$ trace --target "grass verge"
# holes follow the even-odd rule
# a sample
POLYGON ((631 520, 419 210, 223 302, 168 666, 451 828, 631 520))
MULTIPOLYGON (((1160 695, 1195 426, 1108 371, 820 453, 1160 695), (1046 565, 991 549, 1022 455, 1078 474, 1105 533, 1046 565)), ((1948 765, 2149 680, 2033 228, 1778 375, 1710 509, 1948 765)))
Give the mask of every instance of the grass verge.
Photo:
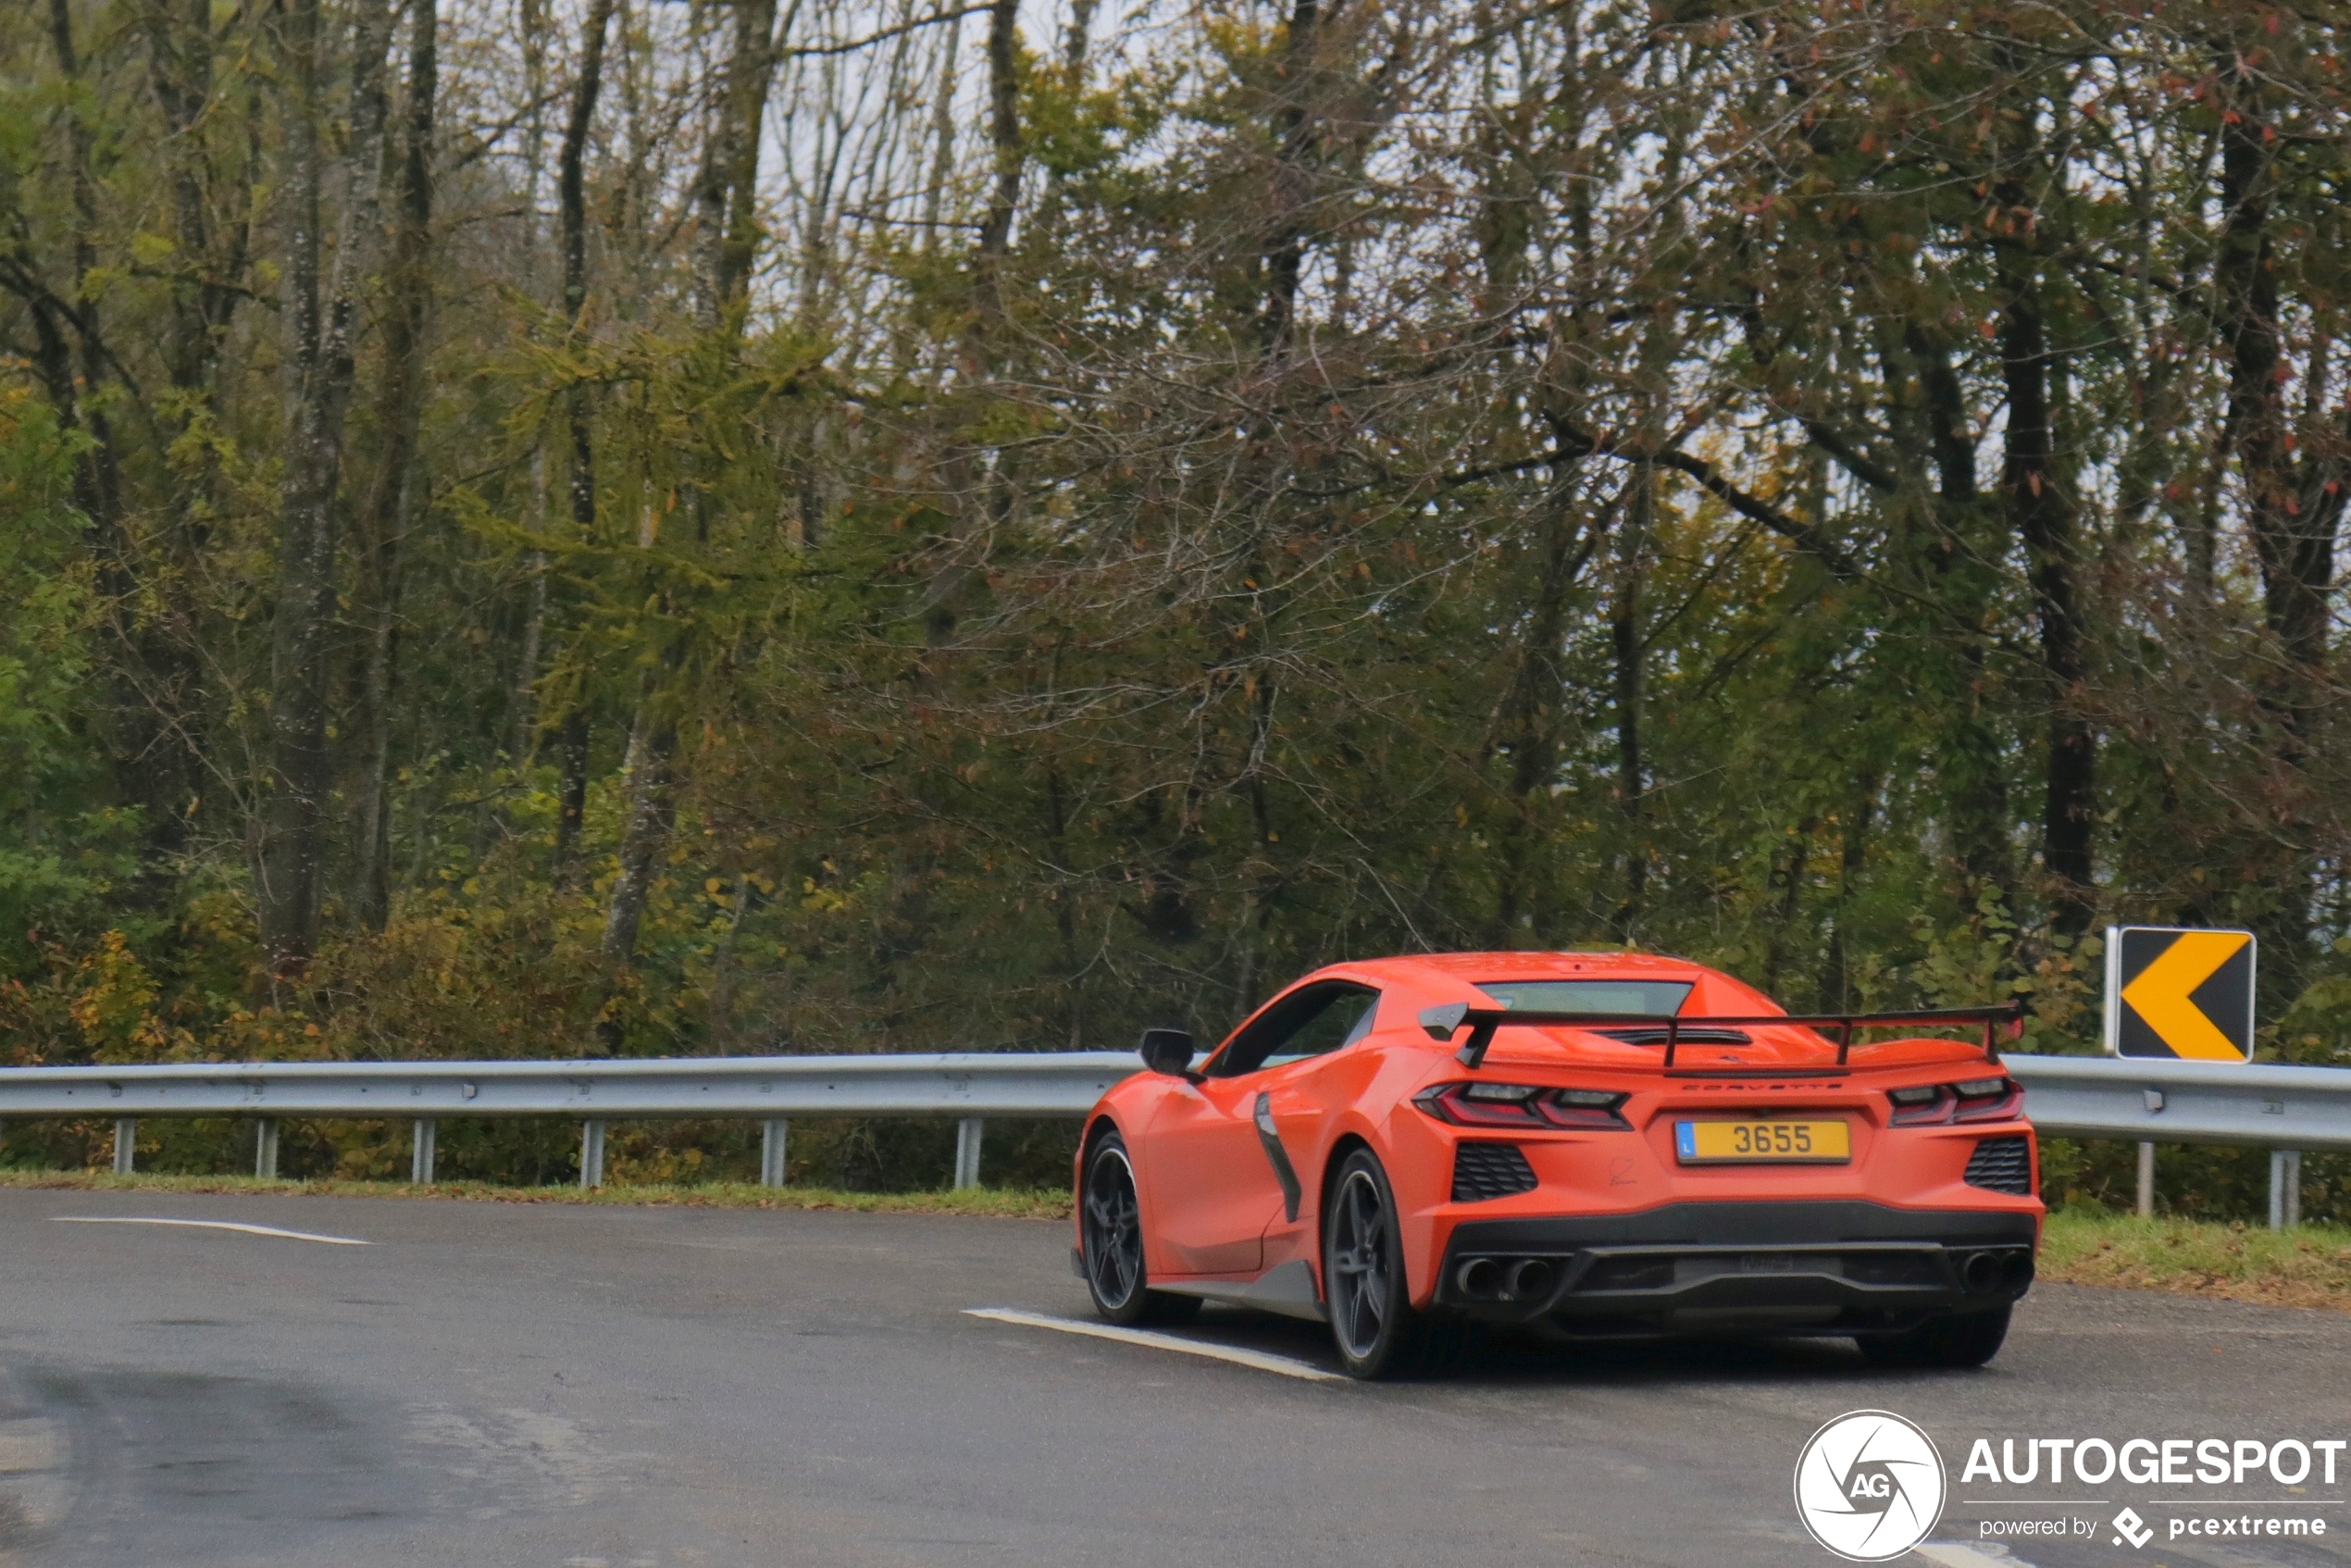
POLYGON ((2351 1311, 2351 1228, 2310 1226, 2279 1233, 2238 1225, 2160 1217, 2147 1220, 2095 1209, 2072 1208, 2053 1213, 2048 1218, 2039 1265, 2040 1278, 2076 1284, 2155 1289, 2262 1304, 2351 1311))
POLYGON ((583 1190, 576 1187, 514 1188, 470 1182, 417 1184, 334 1179, 299 1181, 232 1176, 0 1170, 0 1189, 61 1189, 148 1193, 203 1193, 379 1198, 430 1198, 494 1202, 936 1213, 1042 1219, 1066 1218, 1072 1210, 1069 1194, 1048 1189, 989 1188, 890 1193, 850 1192, 802 1187, 770 1188, 739 1182, 687 1186, 619 1186, 583 1190))

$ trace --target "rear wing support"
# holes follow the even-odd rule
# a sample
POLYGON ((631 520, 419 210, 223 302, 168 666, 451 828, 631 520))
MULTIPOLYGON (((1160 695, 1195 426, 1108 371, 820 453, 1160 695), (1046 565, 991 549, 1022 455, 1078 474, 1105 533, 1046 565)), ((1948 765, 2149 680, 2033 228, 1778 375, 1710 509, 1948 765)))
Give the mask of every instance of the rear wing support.
POLYGON ((1663 1029, 1663 1070, 1675 1076, 1830 1076, 1847 1071, 1858 1030, 1975 1026, 1982 1028, 1981 1048, 1987 1063, 1997 1065, 1999 1036, 2013 1039, 2021 1033, 2022 1005, 2021 1001, 1980 1007, 1798 1015, 1710 1015, 1693 1016, 1522 1011, 1449 1003, 1422 1010, 1419 1025, 1433 1039, 1447 1043, 1466 1025, 1470 1033, 1455 1057, 1465 1068, 1479 1068, 1500 1027, 1663 1029), (1676 1068, 1676 1053, 1684 1030, 1730 1027, 1791 1027, 1836 1031, 1837 1050, 1834 1067, 1676 1068))

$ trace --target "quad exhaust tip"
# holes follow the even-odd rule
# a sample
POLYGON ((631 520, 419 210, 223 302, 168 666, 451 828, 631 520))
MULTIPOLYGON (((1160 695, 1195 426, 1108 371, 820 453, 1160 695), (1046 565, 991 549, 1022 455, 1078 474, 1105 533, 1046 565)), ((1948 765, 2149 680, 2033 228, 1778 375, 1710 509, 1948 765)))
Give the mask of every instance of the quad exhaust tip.
POLYGON ((1549 1260, 1528 1259, 1517 1263, 1510 1272, 1510 1293, 1514 1299, 1524 1300, 1549 1295, 1555 1276, 1554 1267, 1549 1260))
POLYGON ((1457 1284, 1463 1293, 1475 1298, 1495 1299, 1500 1294, 1503 1279, 1502 1264, 1493 1258, 1476 1258, 1464 1263, 1457 1272, 1457 1284))
POLYGON ((1475 1257, 1462 1263, 1455 1271, 1455 1284, 1462 1293, 1474 1299, 1492 1300, 1522 1300, 1549 1297, 1558 1276, 1557 1262, 1547 1258, 1501 1259, 1491 1257, 1475 1257))
POLYGON ((2003 1290, 2018 1290, 2029 1285, 2034 1276, 2034 1262, 2030 1249, 2017 1248, 1976 1251, 1967 1256, 1959 1268, 1961 1286, 1971 1293, 1988 1293, 2003 1290))

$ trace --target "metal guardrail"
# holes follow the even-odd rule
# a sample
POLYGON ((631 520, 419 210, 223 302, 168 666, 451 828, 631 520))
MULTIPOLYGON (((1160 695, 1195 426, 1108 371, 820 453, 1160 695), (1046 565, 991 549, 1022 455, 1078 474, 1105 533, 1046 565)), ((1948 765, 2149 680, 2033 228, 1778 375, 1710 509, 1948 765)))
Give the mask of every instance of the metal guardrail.
POLYGON ((44 1067, 0 1070, 0 1116, 144 1115, 397 1117, 402 1116, 575 1116, 611 1119, 797 1114, 1082 1115, 1109 1087, 1140 1066, 1133 1052, 898 1054, 458 1063, 291 1063, 44 1067))
POLYGON ((2233 1144, 2312 1150, 2351 1150, 2351 1069, 2188 1061, 2011 1055, 2004 1058, 2006 1068, 2027 1090, 2026 1112, 2039 1130, 2063 1136, 2176 1143, 2233 1144))
MULTIPOLYGON (((956 1185, 975 1185, 985 1116, 1081 1116, 1110 1086, 1140 1068, 1131 1052, 1095 1052, 465 1063, 292 1063, 0 1068, 0 1117, 111 1115, 117 1119, 117 1168, 127 1172, 138 1117, 170 1115, 256 1117, 256 1171, 274 1175, 278 1120, 291 1116, 413 1118, 416 1180, 431 1179, 437 1120, 451 1116, 568 1116, 583 1121, 582 1185, 601 1183, 604 1124, 613 1120, 700 1116, 760 1118, 766 1126, 762 1180, 781 1184, 787 1120, 793 1115, 952 1115, 959 1119, 956 1185)), ((2351 1150, 2351 1069, 2009 1054, 2006 1069, 2027 1088, 2027 1112, 2044 1133, 2140 1142, 2142 1207, 2150 1201, 2154 1143, 2265 1145, 2272 1150, 2272 1223, 2295 1223, 2301 1150, 2351 1150)))
POLYGON ((1134 1054, 1122 1052, 899 1054, 462 1063, 292 1063, 109 1065, 0 1069, 0 1117, 113 1116, 116 1120, 115 1170, 131 1172, 138 1119, 153 1115, 255 1117, 255 1175, 276 1175, 279 1121, 288 1117, 412 1118, 412 1180, 432 1181, 439 1120, 447 1117, 566 1116, 582 1121, 581 1185, 602 1185, 605 1126, 609 1121, 695 1116, 759 1118, 764 1124, 762 1182, 783 1185, 789 1118, 795 1115, 953 1115, 959 1119, 955 1185, 976 1186, 986 1116, 1081 1117, 1111 1085, 1139 1068, 1134 1054))
POLYGON ((2143 1217, 2153 1213, 2157 1143, 2267 1146, 2270 1150, 2268 1222, 2273 1231, 2299 1225, 2302 1151, 2351 1149, 2351 1070, 2288 1065, 2092 1057, 2009 1056, 2006 1066, 2027 1089, 2026 1110, 2038 1130, 2066 1136, 2137 1140, 2136 1210, 2143 1217))

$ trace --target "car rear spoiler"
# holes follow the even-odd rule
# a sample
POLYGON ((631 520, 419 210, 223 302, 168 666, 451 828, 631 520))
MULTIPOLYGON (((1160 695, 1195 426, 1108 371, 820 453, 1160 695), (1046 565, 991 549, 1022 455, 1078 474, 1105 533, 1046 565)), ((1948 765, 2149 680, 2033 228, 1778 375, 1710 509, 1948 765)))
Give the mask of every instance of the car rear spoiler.
POLYGON ((1983 1052, 1987 1064, 1998 1064, 1996 1032, 2014 1039, 2021 1032, 2022 1008, 2020 1001, 1982 1007, 1802 1015, 1709 1015, 1698 1016, 1523 1011, 1451 1002, 1422 1010, 1419 1026, 1433 1039, 1448 1043, 1465 1024, 1471 1032, 1456 1057, 1465 1067, 1479 1067, 1500 1026, 1663 1030, 1663 1070, 1675 1076, 1830 1076, 1847 1071, 1856 1031, 1888 1027, 1981 1026, 1983 1052), (1838 1031, 1837 1054, 1834 1067, 1675 1068, 1676 1047, 1694 1031, 1732 1027, 1793 1027, 1838 1031))

